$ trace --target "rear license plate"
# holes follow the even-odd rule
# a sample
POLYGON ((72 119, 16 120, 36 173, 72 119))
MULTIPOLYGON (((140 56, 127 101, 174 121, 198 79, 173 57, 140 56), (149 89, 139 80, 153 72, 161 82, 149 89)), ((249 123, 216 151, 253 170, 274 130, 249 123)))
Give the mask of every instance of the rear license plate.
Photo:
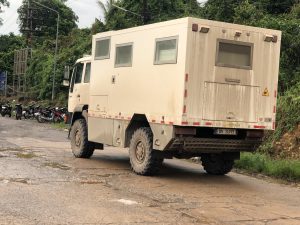
POLYGON ((237 130, 235 129, 216 129, 214 132, 215 135, 233 135, 231 136, 237 135, 237 130))

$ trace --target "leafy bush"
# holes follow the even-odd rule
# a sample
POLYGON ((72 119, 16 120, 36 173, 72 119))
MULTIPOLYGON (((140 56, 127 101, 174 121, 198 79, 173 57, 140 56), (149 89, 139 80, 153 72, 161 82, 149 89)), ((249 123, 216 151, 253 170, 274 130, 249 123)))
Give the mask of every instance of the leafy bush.
POLYGON ((250 153, 241 153, 241 159, 235 162, 235 168, 236 168, 248 171, 252 173, 261 173, 272 177, 281 179, 289 181, 300 182, 300 161, 286 160, 274 160, 267 156, 263 154, 255 153, 254 154, 250 153))

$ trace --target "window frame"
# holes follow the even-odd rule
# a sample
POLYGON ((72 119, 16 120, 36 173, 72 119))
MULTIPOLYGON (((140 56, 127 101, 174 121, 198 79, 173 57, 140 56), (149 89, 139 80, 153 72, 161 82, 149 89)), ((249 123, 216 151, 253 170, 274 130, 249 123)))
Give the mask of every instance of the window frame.
POLYGON ((178 62, 178 49, 179 41, 179 37, 178 35, 176 36, 167 37, 163 38, 159 38, 155 39, 154 54, 154 65, 158 65, 171 64, 177 64, 178 62), (175 60, 161 61, 160 61, 156 59, 157 55, 157 46, 158 42, 166 41, 170 41, 168 40, 176 40, 176 58, 175 60))
POLYGON ((69 91, 71 93, 75 92, 74 91, 75 84, 76 85, 81 84, 83 80, 84 70, 85 66, 83 62, 79 62, 74 65, 72 74, 70 86, 69 91), (76 83, 76 79, 77 69, 79 67, 76 67, 80 64, 84 65, 83 66, 81 77, 81 81, 80 83, 76 83))
POLYGON ((217 39, 216 52, 215 61, 215 65, 219 67, 235 68, 237 69, 252 70, 253 68, 253 59, 254 43, 246 42, 231 40, 221 39, 217 39), (231 44, 233 44, 243 46, 247 46, 251 48, 250 55, 250 66, 244 66, 234 65, 223 63, 218 62, 219 56, 220 43, 231 44))
POLYGON ((101 60, 110 59, 111 49, 111 37, 106 37, 102 38, 98 38, 94 41, 96 42, 95 45, 95 55, 94 59, 97 60, 101 60), (96 56, 97 42, 104 41, 106 40, 109 40, 109 45, 108 54, 105 56, 98 56, 98 57, 96 56))
POLYGON ((85 70, 85 64, 84 62, 80 62, 76 64, 76 69, 75 74, 74 85, 79 84, 81 84, 83 82, 83 78, 85 70), (81 65, 82 67, 82 69, 80 77, 80 81, 77 81, 78 76, 77 78, 78 66, 81 65))
POLYGON ((83 83, 85 84, 89 84, 90 83, 91 73, 91 62, 87 62, 85 63, 84 72, 84 76, 83 83), (90 68, 89 79, 88 81, 86 80, 87 74, 87 70, 89 64, 90 68))
POLYGON ((134 44, 133 42, 129 42, 129 43, 120 44, 116 44, 115 49, 115 59, 114 66, 115 68, 126 67, 132 67, 133 61, 133 57, 134 47, 133 49, 134 44), (125 47, 127 46, 131 46, 132 51, 131 52, 131 62, 129 63, 121 64, 117 64, 117 49, 120 47, 125 47))

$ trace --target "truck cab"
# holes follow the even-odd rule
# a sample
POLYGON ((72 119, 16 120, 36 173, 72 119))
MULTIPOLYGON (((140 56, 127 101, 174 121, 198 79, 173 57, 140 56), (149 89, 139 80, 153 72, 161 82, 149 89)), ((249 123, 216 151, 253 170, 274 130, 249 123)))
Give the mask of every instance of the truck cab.
POLYGON ((73 114, 79 108, 83 108, 88 106, 89 104, 89 88, 90 84, 91 68, 91 56, 86 56, 82 58, 77 60, 75 65, 74 66, 71 78, 69 92, 68 109, 69 113, 73 114))

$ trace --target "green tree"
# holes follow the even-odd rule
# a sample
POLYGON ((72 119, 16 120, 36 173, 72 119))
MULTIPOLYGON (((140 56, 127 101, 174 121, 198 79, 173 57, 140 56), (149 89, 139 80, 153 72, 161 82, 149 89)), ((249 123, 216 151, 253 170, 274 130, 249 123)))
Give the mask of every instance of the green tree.
MULTIPOLYGON (((23 4, 21 6, 18 10, 20 23, 19 24, 20 31, 23 35, 27 35, 29 31, 28 30, 32 29, 34 36, 40 37, 55 36, 56 32, 57 14, 42 7, 36 4, 32 1, 30 1, 30 8, 33 10, 29 10, 29 16, 28 13, 28 6, 29 0, 23 0, 23 4), (32 25, 30 20, 28 20, 28 16, 32 18, 32 25)), ((67 35, 73 30, 71 29, 77 28, 76 21, 77 23, 78 18, 73 11, 69 7, 65 5, 66 0, 34 0, 42 4, 59 12, 60 16, 60 25, 59 23, 60 28, 59 30, 61 35, 67 35)))
POLYGON ((118 0, 106 0, 106 2, 103 2, 103 0, 98 0, 97 2, 104 15, 104 18, 107 19, 109 15, 112 11, 114 7, 113 5, 117 4, 118 2, 118 0))
POLYGON ((296 0, 252 0, 251 2, 256 4, 258 5, 266 11, 271 14, 278 14, 289 13, 293 6, 294 5, 300 1, 296 0))
POLYGON ((94 34, 101 32, 107 31, 105 24, 101 21, 97 19, 95 19, 95 21, 92 25, 91 29, 91 33, 94 34))
POLYGON ((116 2, 116 6, 117 5, 129 11, 126 11, 120 9, 114 8, 107 14, 106 19, 106 25, 109 30, 113 30, 122 29, 135 26, 174 19, 183 17, 188 16, 199 16, 201 9, 197 0, 163 0, 165 1, 157 0, 124 0, 116 2))
MULTIPOLYGON (((9 4, 8 0, 0 0, 0 14, 2 12, 1 7, 2 6, 9 6, 9 4)), ((0 17, 0 25, 2 25, 2 20, 0 17)))
POLYGON ((264 13, 261 9, 257 8, 254 4, 250 4, 248 0, 246 0, 238 5, 234 10, 233 22, 239 24, 250 25, 255 26, 257 21, 262 19, 264 17, 264 13))
POLYGON ((240 0, 208 0, 205 4, 203 8, 203 14, 202 14, 204 18, 214 20, 228 22, 233 22, 234 18, 234 11, 236 7, 238 7, 241 2, 240 0))
MULTIPOLYGON (((51 96, 52 83, 53 67, 54 58, 53 49, 53 41, 49 39, 43 42, 43 43, 33 50, 33 57, 30 62, 30 65, 27 72, 27 80, 29 88, 30 97, 40 99, 49 99, 51 96)), ((67 101, 67 92, 68 90, 61 85, 63 80, 64 68, 65 65, 73 65, 77 59, 82 57, 85 54, 91 54, 91 42, 92 38, 90 29, 73 29, 68 35, 60 37, 60 51, 59 51, 57 64, 56 91, 62 100, 67 101)))
POLYGON ((10 76, 8 81, 11 82, 11 76, 13 72, 14 58, 14 51, 21 48, 25 47, 25 43, 24 39, 20 36, 17 36, 12 33, 9 34, 0 36, 0 44, 1 42, 0 49, 0 71, 7 71, 10 76))

